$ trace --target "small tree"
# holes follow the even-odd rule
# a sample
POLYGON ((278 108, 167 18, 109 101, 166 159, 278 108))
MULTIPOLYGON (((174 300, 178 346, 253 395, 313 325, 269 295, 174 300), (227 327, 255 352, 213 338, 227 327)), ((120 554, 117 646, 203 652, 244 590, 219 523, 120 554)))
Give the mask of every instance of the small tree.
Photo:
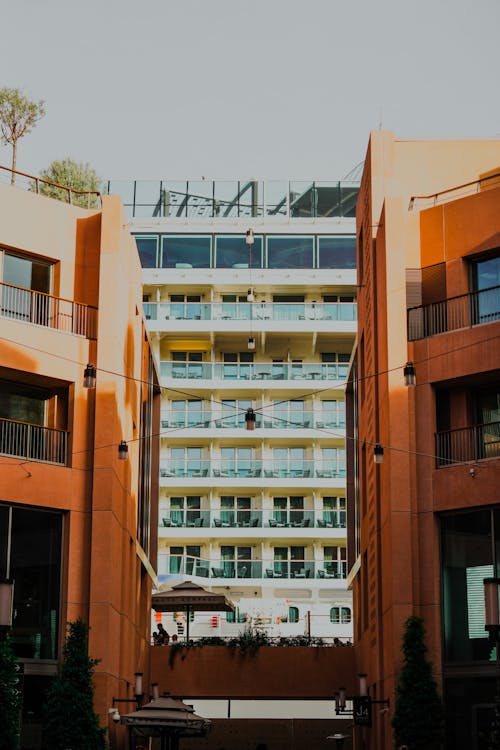
POLYGON ((392 722, 395 738, 395 747, 407 746, 408 750, 438 750, 441 746, 443 738, 443 710, 436 683, 432 673, 432 666, 426 657, 425 632, 422 618, 412 616, 406 621, 402 647, 404 661, 396 689, 396 699, 395 712, 392 722))
MULTIPOLYGON (((100 187, 101 179, 93 168, 87 163, 79 163, 68 157, 61 160, 55 160, 44 170, 39 175, 44 179, 74 190, 91 192, 92 191, 98 192, 100 187)), ((67 202, 69 201, 68 191, 63 189, 41 183, 40 188, 41 194, 67 202)), ((98 208, 96 196, 72 194, 71 199, 72 204, 87 208, 98 208)))
POLYGON ((99 661, 88 657, 88 626, 79 618, 76 622, 68 623, 69 632, 64 649, 64 659, 59 677, 54 682, 47 692, 44 714, 43 747, 49 750, 104 750, 105 746, 104 736, 105 730, 100 727, 98 718, 93 709, 93 697, 94 691, 92 683, 94 668, 99 661))
POLYGON ((0 736, 0 750, 14 750, 18 748, 20 729, 21 691, 20 692, 17 661, 8 638, 0 639, 0 725, 1 729, 0 736))
POLYGON ((19 139, 30 132, 45 114, 44 101, 34 102, 25 97, 19 89, 4 87, 0 89, 0 126, 1 138, 4 143, 12 147, 12 169, 11 184, 15 184, 15 172, 17 160, 17 143, 19 139))

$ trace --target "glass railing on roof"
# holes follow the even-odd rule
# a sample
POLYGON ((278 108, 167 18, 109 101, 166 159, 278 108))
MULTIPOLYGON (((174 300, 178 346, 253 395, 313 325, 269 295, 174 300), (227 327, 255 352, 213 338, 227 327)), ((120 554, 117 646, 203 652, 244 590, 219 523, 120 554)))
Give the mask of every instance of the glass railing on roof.
POLYGON ((321 218, 354 217, 359 187, 359 181, 263 180, 179 180, 107 180, 106 193, 121 195, 128 217, 133 218, 160 218, 227 219, 260 217, 273 218, 321 218))
POLYGON ((257 321, 276 320, 312 321, 316 320, 355 321, 357 317, 357 303, 346 302, 324 303, 242 303, 162 302, 147 302, 143 304, 147 320, 222 320, 226 321, 241 320, 253 320, 257 321))

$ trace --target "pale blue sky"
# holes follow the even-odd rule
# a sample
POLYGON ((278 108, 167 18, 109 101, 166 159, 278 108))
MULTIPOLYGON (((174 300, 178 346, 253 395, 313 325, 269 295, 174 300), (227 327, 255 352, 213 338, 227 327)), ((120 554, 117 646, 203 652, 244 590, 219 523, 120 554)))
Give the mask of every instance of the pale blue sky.
MULTIPOLYGON (((0 48, 0 86, 21 87, 30 98, 46 100, 47 115, 34 132, 19 143, 18 169, 35 173, 55 159, 67 156, 91 163, 103 177, 290 177, 341 178, 364 157, 369 131, 378 127, 381 115, 383 127, 407 138, 494 137, 500 134, 499 58, 500 2, 491 0, 211 0, 0 0, 3 39, 0 48)), ((10 164, 10 151, 1 145, 0 163, 10 164)))

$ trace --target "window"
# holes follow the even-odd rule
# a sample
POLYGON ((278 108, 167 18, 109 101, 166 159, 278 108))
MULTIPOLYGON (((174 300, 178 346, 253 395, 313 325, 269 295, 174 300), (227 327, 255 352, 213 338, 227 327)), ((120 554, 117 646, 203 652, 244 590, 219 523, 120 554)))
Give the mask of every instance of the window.
POLYGON ((224 379, 250 379, 252 375, 254 356, 253 352, 241 352, 239 353, 223 353, 223 360, 224 364, 223 369, 223 373, 224 379))
POLYGON ((303 427, 309 427, 311 412, 304 413, 304 401, 300 400, 294 400, 288 401, 278 400, 273 403, 273 414, 274 426, 278 428, 303 427))
POLYGON ((294 577, 306 577, 305 573, 306 569, 305 556, 305 550, 304 546, 293 546, 289 547, 274 547, 274 576, 283 578, 294 577))
POLYGON ((299 621, 299 611, 298 607, 292 606, 290 606, 288 612, 288 619, 290 623, 298 623, 299 621))
POLYGON ((250 526, 251 516, 251 497, 221 496, 221 525, 226 526, 239 526, 246 527, 250 526))
POLYGON ((347 551, 346 547, 338 546, 324 546, 324 570, 328 576, 338 578, 345 578, 347 573, 347 551))
POLYGON ((254 403, 250 400, 245 399, 235 400, 230 400, 226 399, 222 401, 222 419, 216 422, 217 426, 223 427, 244 428, 245 426, 245 416, 247 409, 251 408, 254 403))
POLYGON ((233 447, 221 447, 221 476, 242 477, 250 476, 253 471, 253 460, 252 456, 253 452, 252 448, 241 447, 237 448, 233 447))
POLYGON ((143 268, 154 268, 158 266, 158 243, 159 239, 158 236, 144 236, 136 235, 135 237, 141 263, 143 268))
POLYGON ((474 323, 483 323, 498 320, 500 316, 499 285, 500 287, 500 256, 498 256, 474 263, 472 268, 473 282, 474 289, 477 293, 474 300, 474 323))
POLYGON ((173 447, 170 449, 171 455, 171 467, 174 476, 188 477, 201 476, 205 476, 207 472, 207 468, 202 460, 202 447, 173 447))
POLYGON ((1 307, 2 315, 20 320, 47 325, 55 312, 50 304, 49 300, 41 295, 33 295, 31 291, 51 294, 51 264, 24 256, 18 255, 5 251, 3 255, 3 283, 1 297, 1 307))
POLYGON ((345 453, 345 448, 338 448, 330 447, 321 449, 321 462, 318 471, 320 472, 320 476, 329 477, 345 477, 346 468, 345 453))
POLYGON ((10 577, 15 580, 14 595, 14 616, 11 634, 11 642, 18 658, 57 659, 58 631, 60 608, 61 551, 63 517, 62 513, 29 508, 19 508, 0 504, 0 579, 6 576, 7 555, 10 554, 10 577))
POLYGON ((314 236, 298 236, 284 235, 282 236, 267 236, 267 267, 271 269, 274 268, 287 268, 291 269, 298 268, 314 268, 314 236))
POLYGON ((161 266, 164 268, 211 268, 211 236, 191 235, 164 235, 162 238, 162 261, 161 266))
POLYGON ((185 547, 181 546, 170 547, 169 566, 169 570, 170 574, 179 574, 192 575, 196 574, 203 565, 200 559, 200 546, 194 545, 189 545, 185 547))
POLYGON ((346 497, 325 496, 323 499, 323 522, 327 527, 340 528, 346 528, 346 497))
POLYGON ((193 352, 173 351, 172 354, 172 362, 174 363, 172 367, 172 378, 201 378, 203 374, 203 365, 201 364, 203 359, 203 353, 198 351, 193 352))
POLYGON ((248 546, 238 546, 238 547, 223 545, 221 551, 223 577, 230 578, 251 578, 251 569, 252 549, 248 546))
POLYGON ((343 607, 335 606, 330 609, 330 622, 333 623, 349 624, 351 621, 351 609, 348 607, 343 607))
POLYGON ((170 310, 169 317, 173 319, 194 320, 200 320, 202 316, 201 295, 170 295, 170 310))
POLYGON ((322 400, 321 403, 322 410, 321 417, 322 426, 329 428, 345 428, 345 404, 344 400, 338 400, 334 399, 332 400, 322 400))
POLYGON ((179 497, 170 497, 170 511, 168 520, 171 526, 186 527, 192 527, 200 525, 201 513, 201 496, 183 496, 179 497))
POLYGON ((332 236, 318 236, 318 267, 327 269, 331 268, 342 269, 356 269, 356 237, 353 235, 334 235, 332 236))
POLYGON ((3 261, 3 282, 12 285, 23 288, 48 294, 51 292, 51 269, 52 265, 48 262, 25 256, 15 254, 5 251, 3 261))
POLYGON ((273 449, 273 470, 274 474, 280 477, 298 477, 309 476, 309 470, 306 466, 304 461, 305 451, 304 447, 282 447, 273 449))
POLYGON ((171 414, 168 422, 169 426, 176 427, 187 427, 200 426, 204 424, 203 405, 203 400, 173 400, 171 403, 171 414))
POLYGON ((304 519, 304 496, 291 496, 289 497, 273 497, 273 517, 277 524, 281 526, 296 526, 301 525, 304 519))
POLYGON ((254 242, 253 246, 247 246, 245 235, 241 234, 239 235, 228 235, 216 236, 215 241, 215 267, 220 268, 232 268, 239 269, 252 267, 253 268, 262 268, 262 253, 263 241, 261 236, 254 236, 254 242))

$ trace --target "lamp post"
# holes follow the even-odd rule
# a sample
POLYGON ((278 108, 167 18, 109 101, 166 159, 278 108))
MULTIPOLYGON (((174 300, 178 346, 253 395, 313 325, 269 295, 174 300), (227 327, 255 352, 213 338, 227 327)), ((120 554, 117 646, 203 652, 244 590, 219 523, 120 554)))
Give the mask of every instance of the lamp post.
POLYGON ((496 658, 495 681, 495 697, 494 718, 491 727, 489 742, 489 749, 494 750, 499 746, 500 736, 500 629, 500 617, 499 596, 500 578, 494 577, 483 579, 485 608, 485 629, 488 633, 489 641, 491 644, 495 644, 496 658))

